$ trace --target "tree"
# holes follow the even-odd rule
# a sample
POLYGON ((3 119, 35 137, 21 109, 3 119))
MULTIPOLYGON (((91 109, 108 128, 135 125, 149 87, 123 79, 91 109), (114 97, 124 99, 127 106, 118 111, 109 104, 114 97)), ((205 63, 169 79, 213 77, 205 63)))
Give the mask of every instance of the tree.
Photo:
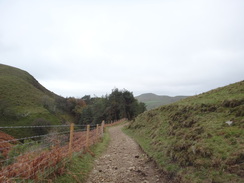
POLYGON ((93 120, 92 107, 90 106, 86 106, 83 110, 81 114, 80 113, 80 118, 79 123, 84 125, 89 124, 91 124, 93 120))
POLYGON ((93 119, 92 123, 96 124, 101 122, 102 121, 106 119, 105 111, 106 107, 106 99, 104 98, 96 98, 94 101, 93 106, 92 104, 93 115, 93 119))
POLYGON ((113 89, 111 94, 101 98, 95 97, 97 98, 91 98, 87 95, 82 98, 87 103, 89 108, 86 107, 85 110, 82 111, 81 116, 80 123, 83 124, 87 123, 89 118, 90 123, 95 123, 93 124, 99 123, 103 120, 108 121, 115 121, 124 118, 128 118, 129 120, 133 119, 139 114, 145 111, 146 109, 145 105, 144 103, 140 103, 134 98, 133 93, 126 90, 120 90, 116 88, 114 89, 113 89))

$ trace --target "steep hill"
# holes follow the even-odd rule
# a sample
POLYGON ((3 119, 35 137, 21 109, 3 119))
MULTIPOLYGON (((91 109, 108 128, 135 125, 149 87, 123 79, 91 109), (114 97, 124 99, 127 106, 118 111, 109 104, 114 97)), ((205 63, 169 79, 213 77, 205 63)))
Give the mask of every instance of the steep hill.
POLYGON ((147 110, 148 110, 164 105, 173 103, 182 99, 186 98, 188 96, 178 96, 172 97, 164 95, 158 95, 151 93, 144 93, 146 94, 142 94, 136 97, 136 99, 140 102, 142 102, 146 104, 147 110))
MULTIPOLYGON (((64 122, 63 114, 59 113, 57 106, 57 101, 63 100, 63 98, 51 92, 41 85, 35 78, 25 71, 17 68, 1 64, 0 65, 0 116, 1 114, 0 122, 0 126, 5 126, 28 125, 36 125, 40 120, 47 124, 60 124, 63 119, 64 122)), ((19 136, 23 135, 24 131, 20 131, 12 135, 19 136)))
POLYGON ((244 81, 236 83, 195 96, 187 98, 173 104, 163 106, 153 110, 145 112, 139 116, 132 122, 127 130, 150 156, 157 162, 171 181, 180 182, 232 182, 244 182, 244 81))

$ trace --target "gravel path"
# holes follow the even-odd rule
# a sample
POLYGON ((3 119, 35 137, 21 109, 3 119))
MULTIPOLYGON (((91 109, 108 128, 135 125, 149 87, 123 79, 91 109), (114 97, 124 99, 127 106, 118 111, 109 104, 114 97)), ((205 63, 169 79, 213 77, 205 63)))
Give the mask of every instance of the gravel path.
POLYGON ((110 134, 111 140, 109 146, 107 150, 100 158, 95 161, 95 165, 93 170, 90 174, 87 183, 162 183, 164 182, 162 178, 158 169, 156 168, 154 163, 148 159, 148 157, 143 153, 138 145, 129 137, 122 132, 121 129, 123 125, 112 127, 108 129, 110 134))

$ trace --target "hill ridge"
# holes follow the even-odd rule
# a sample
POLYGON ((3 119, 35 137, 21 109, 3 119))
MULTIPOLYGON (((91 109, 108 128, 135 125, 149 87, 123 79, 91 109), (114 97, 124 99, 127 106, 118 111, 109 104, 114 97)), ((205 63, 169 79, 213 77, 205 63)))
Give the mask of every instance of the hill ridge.
POLYGON ((145 112, 137 117, 129 126, 128 131, 141 146, 148 155, 156 161, 158 165, 162 168, 164 172, 176 182, 188 182, 190 183, 197 182, 201 183, 206 182, 219 182, 224 183, 231 182, 242 183, 244 178, 244 171, 243 167, 244 163, 244 89, 244 80, 227 86, 218 88, 195 96, 189 97, 171 104, 159 107, 155 109, 145 112))
POLYGON ((189 96, 173 96, 163 95, 159 95, 152 93, 145 93, 140 95, 136 97, 135 98, 140 102, 142 102, 146 104, 148 110, 159 107, 160 106, 170 104, 185 98, 189 96))
POLYGON ((31 74, 24 70, 20 69, 16 67, 10 66, 4 64, 0 64, 0 75, 4 74, 5 76, 16 77, 16 79, 21 79, 25 81, 29 81, 27 82, 32 85, 38 89, 49 95, 54 95, 58 96, 58 95, 54 93, 47 89, 38 82, 31 74))
MULTIPOLYGON (((0 126, 8 126, 35 125, 41 120, 45 124, 60 124, 65 121, 71 117, 59 107, 61 103, 66 99, 50 91, 43 86, 31 75, 27 72, 21 69, 14 67, 2 64, 0 64, 0 112, 1 116, 0 121, 0 126)), ((32 133, 24 130, 16 132, 12 131, 14 133, 6 132, 16 137, 20 137, 32 133)))

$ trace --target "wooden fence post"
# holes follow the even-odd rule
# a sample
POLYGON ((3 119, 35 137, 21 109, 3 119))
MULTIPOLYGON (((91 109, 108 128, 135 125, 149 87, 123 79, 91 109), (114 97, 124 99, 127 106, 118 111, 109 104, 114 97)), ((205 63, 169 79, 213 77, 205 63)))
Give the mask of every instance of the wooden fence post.
POLYGON ((86 149, 90 148, 89 147, 89 135, 90 129, 90 125, 87 125, 87 129, 86 138, 86 149))
POLYGON ((96 127, 96 139, 98 142, 99 138, 99 130, 98 132, 99 128, 99 124, 97 124, 96 127))
POLYGON ((72 150, 73 138, 74 127, 74 123, 71 123, 70 126, 70 133, 69 146, 69 156, 73 155, 72 154, 72 150))
POLYGON ((104 130, 104 121, 102 121, 101 128, 101 136, 103 136, 104 130))

